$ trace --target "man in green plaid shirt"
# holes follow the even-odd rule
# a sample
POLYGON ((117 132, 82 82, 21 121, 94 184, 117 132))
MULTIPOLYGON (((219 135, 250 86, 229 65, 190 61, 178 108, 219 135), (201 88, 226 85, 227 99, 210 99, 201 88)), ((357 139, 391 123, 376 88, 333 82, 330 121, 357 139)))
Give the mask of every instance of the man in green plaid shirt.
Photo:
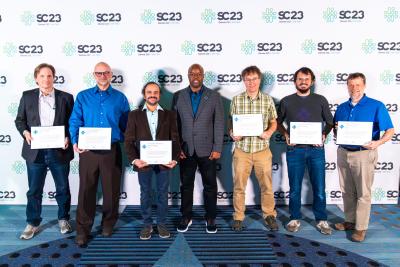
POLYGON ((258 67, 254 66, 246 67, 242 72, 242 78, 246 87, 246 91, 236 96, 232 99, 230 110, 230 118, 228 128, 231 136, 235 143, 235 147, 233 156, 234 172, 234 188, 233 199, 234 211, 232 229, 240 232, 243 228, 243 221, 245 217, 245 195, 247 182, 253 168, 259 184, 261 193, 261 207, 266 226, 272 231, 278 231, 278 225, 276 222, 276 216, 275 205, 272 187, 272 154, 269 148, 269 140, 277 127, 276 119, 277 115, 274 103, 270 96, 260 91, 260 87, 262 75, 258 67), (263 132, 256 136, 237 136, 233 131, 232 116, 242 114, 261 114, 263 121, 263 132))

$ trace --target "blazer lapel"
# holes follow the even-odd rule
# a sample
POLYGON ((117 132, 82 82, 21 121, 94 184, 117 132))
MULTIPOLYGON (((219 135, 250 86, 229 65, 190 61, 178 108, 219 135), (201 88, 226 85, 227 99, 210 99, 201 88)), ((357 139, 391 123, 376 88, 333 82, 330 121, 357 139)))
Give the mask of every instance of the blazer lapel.
POLYGON ((146 136, 148 136, 150 139, 151 140, 152 138, 149 123, 147 118, 146 109, 140 112, 140 118, 139 125, 144 125, 143 129, 144 129, 146 136))
POLYGON ((190 114, 191 114, 193 118, 194 117, 193 112, 192 105, 190 97, 190 89, 191 91, 190 87, 187 87, 187 88, 184 93, 183 96, 185 97, 183 97, 188 109, 190 114))
POLYGON ((39 107, 39 98, 40 90, 38 87, 35 92, 34 96, 32 100, 32 108, 33 108, 32 112, 36 114, 37 121, 37 125, 40 126, 41 126, 40 118, 39 107))
POLYGON ((161 125, 165 118, 165 112, 162 110, 158 110, 158 120, 156 132, 156 138, 158 141, 158 137, 160 132, 162 128, 161 125))
POLYGON ((53 124, 53 126, 58 124, 61 120, 60 121, 59 117, 61 113, 62 103, 62 98, 60 96, 60 92, 58 90, 54 89, 55 91, 55 114, 53 124))
POLYGON ((209 99, 209 90, 205 88, 203 88, 203 91, 201 99, 196 115, 195 119, 196 119, 200 116, 199 115, 207 104, 207 103, 209 99))

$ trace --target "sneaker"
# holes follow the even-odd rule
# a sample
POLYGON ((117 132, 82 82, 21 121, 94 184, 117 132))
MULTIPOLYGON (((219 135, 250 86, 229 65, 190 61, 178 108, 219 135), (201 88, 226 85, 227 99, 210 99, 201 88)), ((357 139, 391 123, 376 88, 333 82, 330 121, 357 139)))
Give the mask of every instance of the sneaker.
POLYGON ((279 227, 276 221, 276 220, 275 216, 270 215, 265 218, 265 223, 267 227, 271 231, 278 231, 279 229, 279 227))
POLYGON ((58 222, 58 226, 59 224, 61 234, 65 234, 70 233, 72 232, 72 228, 68 220, 59 220, 58 222))
POLYGON ((206 222, 206 232, 209 233, 216 233, 217 231, 217 227, 215 223, 215 219, 207 219, 206 222))
POLYGON ((160 238, 168 238, 170 237, 170 233, 167 228, 164 224, 158 224, 157 226, 157 230, 160 238))
POLYGON ((180 232, 186 232, 191 224, 192 224, 192 220, 184 217, 183 216, 177 228, 177 231, 180 232))
POLYGON ((143 240, 147 240, 151 238, 151 235, 153 231, 153 227, 151 225, 149 226, 144 226, 142 230, 140 232, 140 239, 143 240))
POLYGON ((301 224, 299 220, 292 220, 286 225, 286 229, 290 232, 296 232, 298 231, 301 224))
POLYGON ((331 235, 332 234, 332 230, 327 221, 323 220, 321 220, 321 222, 320 220, 316 226, 319 231, 323 234, 327 235, 331 235))
POLYGON ((242 231, 244 227, 243 224, 243 222, 239 220, 234 220, 232 224, 232 230, 238 232, 242 231))
POLYGON ((39 230, 39 226, 33 226, 29 224, 28 223, 26 227, 20 236, 20 239, 27 240, 31 239, 39 230))

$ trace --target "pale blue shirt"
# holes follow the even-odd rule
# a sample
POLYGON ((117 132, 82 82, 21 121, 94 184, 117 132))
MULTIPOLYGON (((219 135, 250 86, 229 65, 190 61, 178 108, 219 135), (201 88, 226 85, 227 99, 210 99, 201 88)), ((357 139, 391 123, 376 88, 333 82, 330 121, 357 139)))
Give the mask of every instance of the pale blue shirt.
POLYGON ((146 113, 149 126, 153 141, 154 140, 156 140, 156 133, 158 122, 158 110, 163 110, 161 106, 159 105, 157 105, 157 107, 153 112, 148 109, 146 104, 145 103, 142 110, 146 110, 146 113))

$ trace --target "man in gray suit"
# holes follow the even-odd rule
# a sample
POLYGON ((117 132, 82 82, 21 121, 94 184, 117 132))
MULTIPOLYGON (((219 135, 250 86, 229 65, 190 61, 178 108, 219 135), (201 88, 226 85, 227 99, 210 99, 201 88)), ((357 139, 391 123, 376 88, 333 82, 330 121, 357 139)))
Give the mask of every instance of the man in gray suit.
POLYGON ((205 216, 207 233, 217 233, 217 227, 215 222, 216 214, 217 192, 216 169, 216 160, 220 158, 223 144, 224 126, 224 116, 221 98, 219 94, 203 85, 204 74, 204 70, 202 66, 198 64, 193 64, 188 70, 189 86, 175 93, 173 99, 173 109, 177 111, 178 127, 179 133, 181 140, 181 152, 180 156, 181 162, 180 168, 181 190, 181 208, 182 218, 176 230, 180 232, 186 232, 192 223, 193 190, 194 186, 195 174, 198 166, 201 175, 204 189, 203 190, 204 203, 206 212, 205 216))

